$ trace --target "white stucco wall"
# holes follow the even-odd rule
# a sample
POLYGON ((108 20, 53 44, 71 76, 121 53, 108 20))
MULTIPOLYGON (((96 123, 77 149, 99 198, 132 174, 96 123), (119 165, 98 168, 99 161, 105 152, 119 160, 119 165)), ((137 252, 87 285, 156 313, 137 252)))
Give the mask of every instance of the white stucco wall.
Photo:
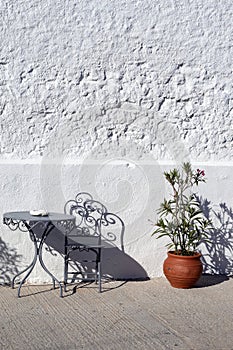
MULTIPOLYGON (((162 262, 166 253, 163 242, 150 237, 153 228, 149 220, 156 221, 156 209, 167 191, 162 174, 164 170, 184 160, 190 160, 194 166, 205 168, 208 180, 200 189, 201 195, 209 200, 216 226, 222 234, 217 252, 210 251, 209 272, 230 273, 232 266, 232 250, 233 164, 233 132, 232 128, 233 104, 232 81, 232 1, 199 0, 141 1, 76 1, 46 0, 38 1, 26 0, 19 2, 11 0, 1 2, 0 53, 0 114, 1 128, 0 161, 1 215, 7 211, 24 210, 43 207, 50 211, 63 211, 64 202, 81 190, 90 192, 124 220, 126 229, 124 237, 125 257, 118 269, 118 277, 160 276, 162 272, 162 262)), ((1 246, 9 254, 2 258, 3 272, 7 261, 12 261, 12 269, 8 269, 5 275, 10 276, 14 270, 30 262, 31 244, 26 235, 10 231, 1 224, 1 246)), ((58 277, 62 275, 62 258, 46 253, 45 261, 58 277)), ((30 282, 45 282, 50 280, 38 267, 31 277, 30 282)))

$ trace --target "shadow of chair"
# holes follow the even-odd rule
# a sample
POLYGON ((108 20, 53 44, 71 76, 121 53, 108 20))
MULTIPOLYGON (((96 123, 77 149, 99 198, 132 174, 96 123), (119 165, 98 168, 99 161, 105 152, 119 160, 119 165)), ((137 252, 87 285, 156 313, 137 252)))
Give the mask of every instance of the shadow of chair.
POLYGON ((124 252, 123 239, 125 228, 124 224, 120 217, 113 213, 108 212, 107 208, 103 204, 96 200, 87 192, 81 192, 76 195, 75 199, 69 200, 65 205, 64 209, 65 213, 75 216, 75 227, 65 235, 64 252, 64 286, 65 292, 67 284, 75 282, 76 280, 84 282, 93 281, 97 284, 100 293, 102 290, 102 250, 119 246, 122 252, 124 252))

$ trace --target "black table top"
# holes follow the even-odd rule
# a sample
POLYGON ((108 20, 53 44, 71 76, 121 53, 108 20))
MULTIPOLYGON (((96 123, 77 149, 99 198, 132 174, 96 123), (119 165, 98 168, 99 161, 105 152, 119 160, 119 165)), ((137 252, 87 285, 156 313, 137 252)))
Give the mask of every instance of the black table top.
POLYGON ((71 221, 75 220, 75 217, 71 215, 60 213, 51 213, 49 212, 47 216, 35 216, 30 214, 29 211, 18 211, 16 212, 8 212, 3 214, 3 218, 15 220, 24 221, 29 221, 27 222, 34 221, 42 221, 46 222, 51 221, 71 221))

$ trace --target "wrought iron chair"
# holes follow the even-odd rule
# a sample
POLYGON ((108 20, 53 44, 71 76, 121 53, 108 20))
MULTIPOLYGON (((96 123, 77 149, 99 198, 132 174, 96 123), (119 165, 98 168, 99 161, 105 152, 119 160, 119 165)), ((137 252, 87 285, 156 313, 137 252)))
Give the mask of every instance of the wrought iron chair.
POLYGON ((116 235, 109 230, 108 226, 114 225, 118 222, 121 226, 121 233, 120 238, 121 249, 124 250, 123 245, 123 239, 124 225, 122 220, 117 215, 108 212, 106 207, 98 201, 93 199, 89 193, 85 192, 81 192, 76 195, 75 200, 69 200, 65 205, 64 209, 65 213, 73 215, 76 219, 75 226, 65 237, 65 248, 64 271, 64 289, 66 292, 66 287, 69 282, 73 283, 77 280, 86 282, 89 281, 95 281, 96 285, 98 282, 98 289, 100 293, 102 291, 102 287, 101 283, 102 279, 101 258, 101 253, 103 248, 109 247, 109 242, 111 246, 116 239, 116 235), (73 258, 72 254, 76 252, 77 257, 73 258), (81 254, 85 255, 83 259, 81 259, 81 254), (90 268, 90 264, 92 265, 92 269, 90 268))

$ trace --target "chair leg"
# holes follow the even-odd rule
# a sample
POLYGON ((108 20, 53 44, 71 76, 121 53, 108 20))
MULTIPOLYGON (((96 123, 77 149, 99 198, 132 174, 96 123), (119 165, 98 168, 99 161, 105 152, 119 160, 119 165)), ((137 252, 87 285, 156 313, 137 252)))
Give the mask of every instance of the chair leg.
POLYGON ((66 293, 67 289, 66 288, 68 276, 68 256, 66 255, 64 259, 64 290, 66 293))
POLYGON ((101 262, 101 247, 98 252, 98 271, 97 269, 98 277, 98 290, 100 294, 102 290, 102 277, 101 262))
POLYGON ((69 258, 68 253, 68 238, 66 234, 64 238, 65 239, 64 242, 64 292, 66 292, 66 288, 68 276, 68 256, 69 258))
POLYGON ((102 290, 102 284, 101 286, 102 281, 101 276, 102 278, 101 273, 101 263, 99 260, 98 265, 98 290, 100 294, 102 290))

